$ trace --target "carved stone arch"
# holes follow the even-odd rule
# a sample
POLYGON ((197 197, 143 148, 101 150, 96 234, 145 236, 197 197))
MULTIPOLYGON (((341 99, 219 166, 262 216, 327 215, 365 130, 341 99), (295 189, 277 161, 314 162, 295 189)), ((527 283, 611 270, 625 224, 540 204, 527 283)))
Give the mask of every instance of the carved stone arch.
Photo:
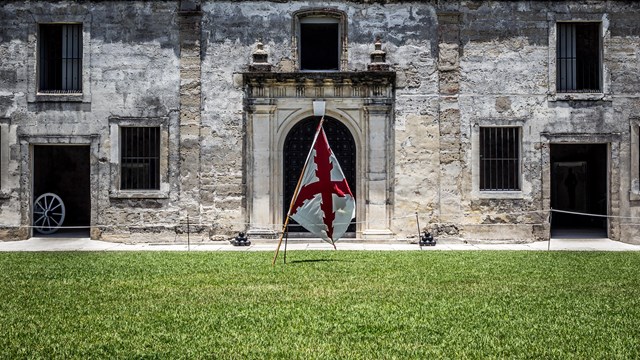
MULTIPOLYGON (((285 218, 298 181, 307 157, 320 120, 317 116, 310 116, 297 122, 284 137, 284 142, 282 150, 282 168, 283 172, 281 194, 283 201, 282 214, 285 218)), ((342 122, 334 118, 326 116, 323 127, 330 146, 338 161, 352 192, 356 195, 358 187, 357 180, 359 178, 357 169, 358 155, 355 138, 347 126, 342 122)), ((304 228, 300 227, 294 220, 290 220, 289 232, 307 232, 304 228)), ((353 223, 346 231, 355 236, 356 227, 353 223)))
MULTIPOLYGON (((353 189, 356 200, 356 219, 364 217, 363 206, 358 205, 360 199, 364 199, 364 188, 365 190, 363 156, 365 152, 364 147, 364 136, 361 129, 356 120, 332 107, 326 109, 325 120, 338 122, 348 130, 353 140, 355 148, 355 174, 354 179, 348 179, 353 181, 353 189)), ((296 126, 302 121, 314 117, 310 108, 306 111, 301 111, 292 116, 288 117, 287 120, 280 124, 279 128, 275 135, 276 141, 276 155, 274 159, 276 171, 276 179, 282 179, 273 185, 272 188, 273 199, 279 209, 283 209, 287 203, 286 197, 284 193, 283 184, 285 177, 284 155, 286 138, 296 126)), ((281 212, 277 212, 275 219, 275 223, 283 223, 285 215, 281 212)), ((359 224, 349 230, 351 232, 361 232, 359 224)), ((330 138, 329 145, 333 146, 330 138)), ((295 174, 296 179, 299 174, 295 174)), ((309 150, 307 146, 305 151, 309 150)), ((351 181, 348 184, 352 185, 351 181)))
MULTIPOLYGON (((363 147, 363 137, 362 130, 357 121, 350 116, 332 107, 328 107, 325 112, 326 117, 338 120, 344 124, 349 130, 354 138, 356 145, 357 151, 361 151, 363 147)), ((298 122, 306 118, 313 116, 312 108, 305 111, 295 112, 285 119, 280 125, 276 134, 277 142, 277 148, 281 150, 283 147, 285 137, 298 122)))

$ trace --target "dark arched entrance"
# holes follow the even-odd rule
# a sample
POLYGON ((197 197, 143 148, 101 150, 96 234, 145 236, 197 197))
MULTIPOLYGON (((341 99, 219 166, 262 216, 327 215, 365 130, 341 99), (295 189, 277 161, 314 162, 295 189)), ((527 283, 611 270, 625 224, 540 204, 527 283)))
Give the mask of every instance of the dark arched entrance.
MULTIPOLYGON (((283 189, 284 199, 283 213, 286 218, 294 191, 301 173, 319 122, 319 117, 309 117, 297 123, 290 131, 285 140, 283 152, 283 189)), ((325 121, 323 125, 329 144, 341 167, 354 196, 356 195, 356 148, 354 139, 347 127, 338 120, 325 116, 325 121)), ((307 232, 304 228, 297 224, 294 220, 290 220, 289 232, 307 232)), ((355 225, 351 224, 347 231, 355 233, 355 225)))

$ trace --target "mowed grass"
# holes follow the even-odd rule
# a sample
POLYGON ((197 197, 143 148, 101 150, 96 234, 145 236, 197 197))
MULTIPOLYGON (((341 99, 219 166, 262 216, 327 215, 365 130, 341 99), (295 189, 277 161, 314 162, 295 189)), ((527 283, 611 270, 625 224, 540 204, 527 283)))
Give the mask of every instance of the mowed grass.
POLYGON ((0 358, 168 358, 273 359, 480 358, 566 358, 640 359, 640 253, 551 252, 367 252, 325 251, 321 252, 288 252, 288 264, 271 267, 272 252, 182 253, 163 252, 105 253, 0 253, 0 358))

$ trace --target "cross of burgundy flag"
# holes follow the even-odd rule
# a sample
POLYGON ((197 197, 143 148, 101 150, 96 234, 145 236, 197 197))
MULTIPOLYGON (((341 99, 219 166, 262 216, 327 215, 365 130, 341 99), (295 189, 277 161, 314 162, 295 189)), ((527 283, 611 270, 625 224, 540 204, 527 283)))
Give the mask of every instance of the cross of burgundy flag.
POLYGON ((355 199, 338 162, 329 145, 321 121, 309 154, 307 158, 298 193, 294 195, 290 209, 290 217, 296 221, 307 230, 326 241, 335 246, 335 242, 345 233, 351 221, 355 216, 355 199))

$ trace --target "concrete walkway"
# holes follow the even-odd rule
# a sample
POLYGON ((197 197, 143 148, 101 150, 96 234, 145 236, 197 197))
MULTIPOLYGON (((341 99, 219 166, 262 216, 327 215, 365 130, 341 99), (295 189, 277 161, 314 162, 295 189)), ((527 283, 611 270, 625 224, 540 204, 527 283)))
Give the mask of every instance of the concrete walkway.
MULTIPOLYGON (((274 251, 277 245, 275 242, 261 242, 248 246, 239 247, 233 246, 226 241, 192 244, 189 249, 187 244, 128 244, 91 240, 87 238, 39 238, 35 237, 28 240, 0 242, 0 252, 13 251, 189 251, 274 251)), ((439 240, 436 246, 423 247, 421 251, 455 250, 519 250, 542 251, 550 250, 557 251, 640 251, 640 245, 633 245, 601 238, 595 239, 554 239, 549 242, 544 241, 520 244, 465 243, 458 241, 439 240)), ((386 251, 417 251, 421 249, 417 244, 399 243, 374 243, 352 242, 346 241, 337 243, 337 249, 346 251, 361 250, 386 251)), ((306 250, 333 250, 332 246, 322 242, 304 242, 298 240, 288 242, 287 251, 306 250)))

